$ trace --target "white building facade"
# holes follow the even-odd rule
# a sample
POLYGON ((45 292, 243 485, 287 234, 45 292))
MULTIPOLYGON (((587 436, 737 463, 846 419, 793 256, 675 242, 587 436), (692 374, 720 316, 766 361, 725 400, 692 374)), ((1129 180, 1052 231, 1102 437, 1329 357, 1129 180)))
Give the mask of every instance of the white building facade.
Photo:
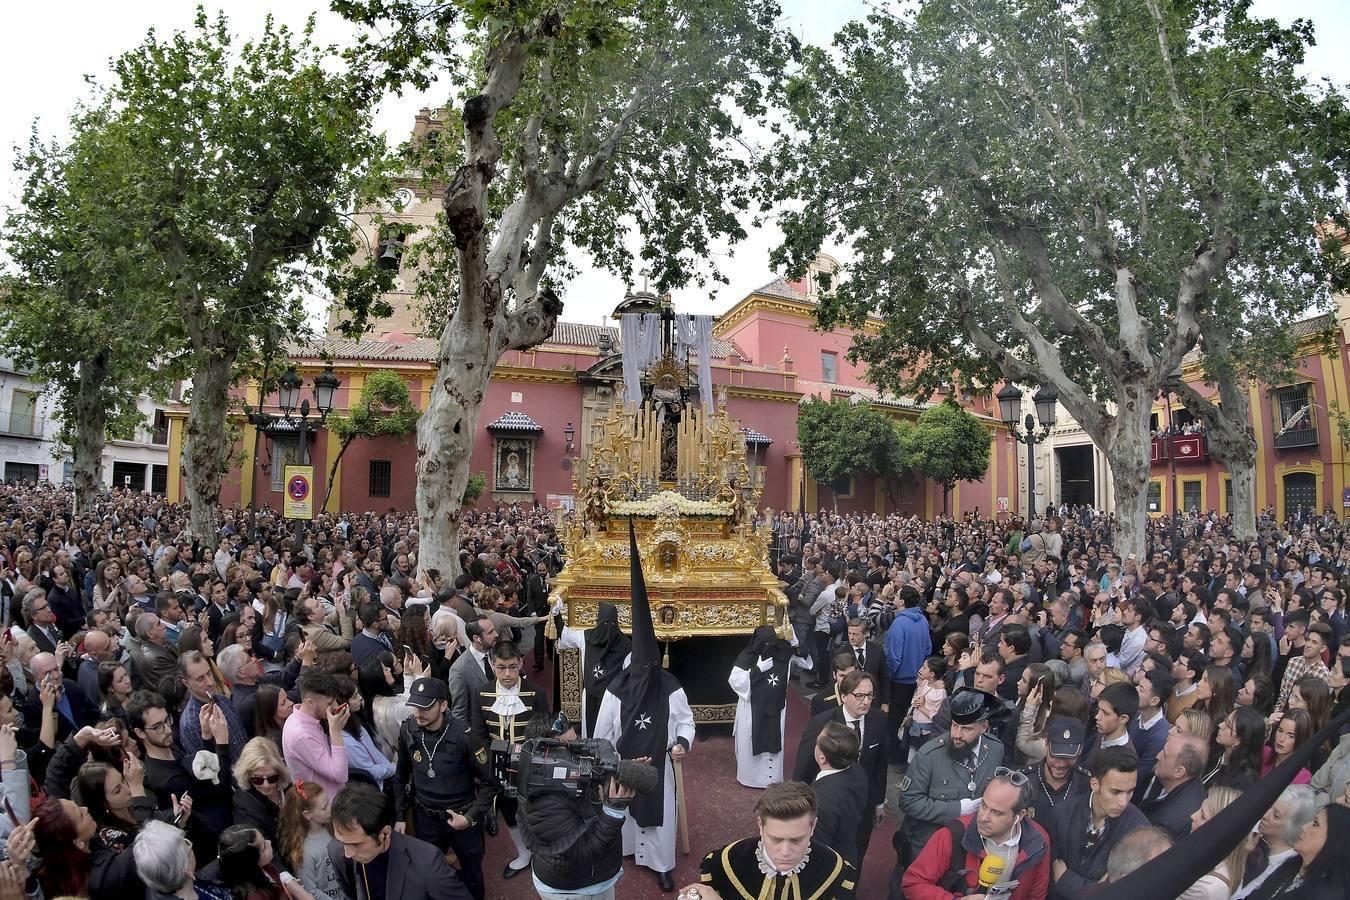
MULTIPOLYGON (((7 481, 67 483, 74 479, 69 449, 58 441, 52 398, 45 392, 45 386, 20 369, 11 359, 0 357, 0 477, 7 481)), ((103 453, 102 480, 104 485, 163 494, 166 490, 168 470, 168 424, 163 406, 143 395, 137 403, 143 423, 132 440, 108 440, 103 453)))

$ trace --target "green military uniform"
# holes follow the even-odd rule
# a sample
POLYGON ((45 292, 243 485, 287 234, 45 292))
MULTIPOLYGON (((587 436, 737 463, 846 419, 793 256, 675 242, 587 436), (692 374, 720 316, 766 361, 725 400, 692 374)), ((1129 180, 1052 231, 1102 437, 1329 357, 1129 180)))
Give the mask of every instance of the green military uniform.
POLYGON ((996 769, 1003 765, 1004 749, 1002 742, 986 733, 980 739, 974 749, 974 757, 968 756, 961 760, 954 759, 948 749, 950 735, 942 735, 927 742, 917 753, 900 785, 899 807, 904 815, 900 830, 909 847, 906 862, 913 860, 933 833, 947 822, 961 815, 961 801, 981 797, 996 769))

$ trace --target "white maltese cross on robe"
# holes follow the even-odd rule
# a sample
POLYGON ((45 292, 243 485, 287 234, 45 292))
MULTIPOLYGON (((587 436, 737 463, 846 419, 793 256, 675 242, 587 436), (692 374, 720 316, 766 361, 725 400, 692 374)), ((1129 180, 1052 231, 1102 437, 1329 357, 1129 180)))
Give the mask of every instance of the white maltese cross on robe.
POLYGON ((601 665, 596 665, 593 670, 593 677, 598 680, 604 676, 604 669, 601 665))
POLYGON ((769 685, 773 686, 777 686, 779 682, 779 678, 776 673, 770 673, 766 679, 769 685))
POLYGON ((646 730, 648 726, 652 724, 652 720, 650 715, 642 714, 632 723, 641 730, 646 730))

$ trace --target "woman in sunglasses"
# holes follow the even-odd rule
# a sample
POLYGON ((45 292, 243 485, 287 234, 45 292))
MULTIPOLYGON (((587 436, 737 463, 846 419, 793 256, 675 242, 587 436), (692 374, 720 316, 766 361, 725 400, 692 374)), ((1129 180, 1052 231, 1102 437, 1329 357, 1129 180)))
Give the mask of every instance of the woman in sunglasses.
POLYGON ((286 788, 291 782, 290 772, 276 744, 266 738, 253 738, 246 743, 233 769, 234 780, 238 786, 234 798, 234 820, 236 825, 247 825, 257 829, 268 841, 275 841, 277 824, 279 820, 286 788))

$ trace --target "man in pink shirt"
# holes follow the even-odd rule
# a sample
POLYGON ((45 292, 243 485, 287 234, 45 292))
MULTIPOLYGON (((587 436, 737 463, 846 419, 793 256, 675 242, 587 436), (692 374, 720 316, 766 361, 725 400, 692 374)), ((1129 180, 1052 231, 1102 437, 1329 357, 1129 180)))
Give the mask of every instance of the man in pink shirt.
POLYGON ((348 763, 343 736, 343 729, 350 715, 347 705, 336 703, 337 688, 335 675, 308 670, 300 678, 299 686, 301 698, 283 727, 282 748, 293 777, 298 780, 310 780, 320 785, 330 797, 335 795, 348 781, 348 763))

